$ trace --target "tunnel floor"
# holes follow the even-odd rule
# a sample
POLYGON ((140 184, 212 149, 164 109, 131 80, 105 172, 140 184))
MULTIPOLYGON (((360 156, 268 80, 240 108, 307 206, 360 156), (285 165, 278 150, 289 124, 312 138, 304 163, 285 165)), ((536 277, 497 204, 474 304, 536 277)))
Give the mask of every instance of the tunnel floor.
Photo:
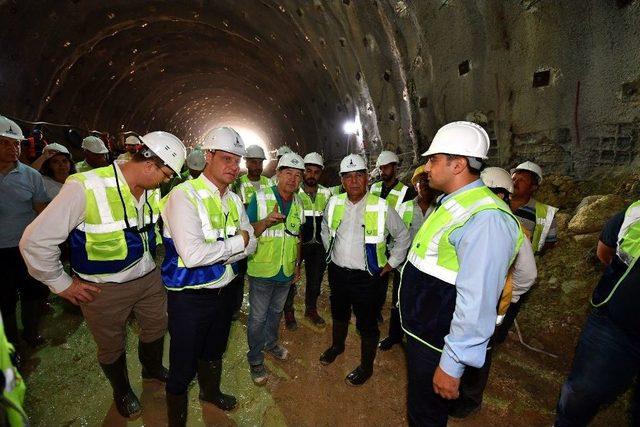
MULTIPOLYGON (((246 359, 246 294, 241 319, 233 323, 227 351, 224 358, 223 391, 236 395, 240 405, 229 414, 198 400, 198 385, 194 382, 189 393, 188 426, 387 426, 406 425, 406 368, 402 346, 395 346, 391 351, 378 353, 373 377, 362 387, 356 388, 346 385, 343 378, 359 363, 359 339, 352 320, 345 353, 331 365, 324 367, 318 361, 319 354, 331 343, 330 323, 320 329, 304 318, 304 280, 295 299, 299 329, 291 332, 281 326, 281 340, 290 351, 290 359, 283 362, 267 357, 266 362, 271 377, 265 387, 254 386, 249 375, 246 359)), ((32 354, 24 368, 28 389, 26 407, 34 426, 82 426, 167 425, 164 387, 156 382, 142 382, 137 357, 137 325, 133 319, 129 324, 127 347, 129 373, 133 387, 143 405, 142 415, 137 419, 127 421, 118 414, 112 402, 110 388, 95 359, 95 345, 78 309, 56 297, 52 297, 53 312, 44 317, 43 332, 50 344, 32 354)), ((451 421, 450 425, 479 426, 493 425, 532 426, 552 425, 557 394, 571 362, 571 355, 563 355, 556 359, 525 349, 513 336, 495 353, 491 375, 481 411, 463 421, 451 421)), ((593 425, 625 425, 624 403, 619 402, 598 415, 593 425)), ((325 319, 330 319, 328 303, 328 284, 324 281, 318 309, 325 319)), ((389 305, 384 310, 385 323, 381 325, 382 337, 387 332, 389 305)), ((168 338, 165 343, 165 363, 168 367, 168 338)))

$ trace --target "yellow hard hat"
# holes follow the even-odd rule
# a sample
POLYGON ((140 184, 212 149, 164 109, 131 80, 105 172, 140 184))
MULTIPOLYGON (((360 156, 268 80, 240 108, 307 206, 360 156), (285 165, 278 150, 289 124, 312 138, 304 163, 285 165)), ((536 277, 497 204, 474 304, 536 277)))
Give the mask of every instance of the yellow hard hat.
POLYGON ((425 174, 426 174, 426 172, 424 168, 424 165, 419 165, 415 170, 411 179, 412 186, 413 185, 415 185, 420 175, 425 174))

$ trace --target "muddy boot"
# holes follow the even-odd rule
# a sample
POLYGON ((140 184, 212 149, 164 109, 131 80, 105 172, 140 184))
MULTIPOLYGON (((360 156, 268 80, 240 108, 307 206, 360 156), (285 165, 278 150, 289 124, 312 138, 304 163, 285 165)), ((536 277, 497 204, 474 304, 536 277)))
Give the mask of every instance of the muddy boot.
POLYGON ((305 311, 305 317, 309 318, 316 326, 324 326, 326 323, 324 319, 318 314, 317 309, 310 309, 305 311))
POLYGON ((294 311, 285 311, 285 325, 287 329, 291 331, 295 331, 298 327, 295 317, 294 311))
POLYGON ((156 380, 163 383, 166 383, 168 378, 168 370, 162 365, 164 341, 164 336, 152 342, 146 343, 139 341, 138 352, 139 360, 142 366, 142 378, 146 380, 156 380))
POLYGON ((373 336, 361 336, 361 364, 346 376, 345 380, 348 385, 359 386, 363 384, 372 376, 373 370, 373 364, 376 354, 379 335, 373 336))
POLYGON ((348 332, 348 322, 334 321, 332 327, 332 346, 325 350, 320 357, 320 363, 324 365, 330 365, 338 356, 344 352, 345 343, 348 332))
POLYGON ((124 418, 132 418, 140 414, 141 410, 141 404, 137 397, 131 388, 128 376, 125 353, 123 353, 113 364, 100 364, 113 389, 113 397, 118 411, 124 418))
POLYGON ((200 388, 200 392, 199 396, 200 400, 211 403, 225 411, 229 411, 235 408, 237 404, 237 399, 233 396, 225 394, 220 391, 220 387, 222 370, 222 360, 206 361, 199 359, 197 367, 198 380, 200 388))
POLYGON ((22 300, 21 303, 21 317, 24 329, 22 335, 23 340, 32 348, 36 348, 45 344, 45 340, 38 332, 38 328, 40 320, 41 314, 42 300, 37 299, 28 301, 22 300))
POLYGON ((188 397, 187 393, 176 395, 167 392, 166 397, 168 424, 169 427, 182 427, 186 426, 188 397))

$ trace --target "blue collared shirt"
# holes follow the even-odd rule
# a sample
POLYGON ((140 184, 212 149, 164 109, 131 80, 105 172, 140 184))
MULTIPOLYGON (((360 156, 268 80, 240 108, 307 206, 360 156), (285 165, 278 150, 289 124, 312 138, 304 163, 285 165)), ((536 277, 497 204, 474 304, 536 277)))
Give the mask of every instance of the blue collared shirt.
MULTIPOLYGON (((503 212, 491 209, 474 214, 465 225, 455 230, 450 236, 450 242, 455 247, 459 263, 459 270, 456 281, 456 304, 449 333, 444 339, 445 343, 439 366, 448 374, 457 378, 461 377, 466 365, 479 368, 484 365, 487 344, 495 328, 498 301, 505 284, 506 276, 515 252, 520 226, 509 216, 503 212)), ((444 202, 455 194, 484 185, 479 179, 444 197, 439 202, 444 202)))

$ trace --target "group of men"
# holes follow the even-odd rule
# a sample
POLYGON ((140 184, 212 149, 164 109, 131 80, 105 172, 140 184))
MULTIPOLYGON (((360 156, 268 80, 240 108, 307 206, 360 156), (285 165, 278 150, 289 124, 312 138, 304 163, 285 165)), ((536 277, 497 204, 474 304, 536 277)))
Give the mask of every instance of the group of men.
MULTIPOLYGON (((284 311, 286 328, 296 329, 293 302, 303 263, 306 275, 305 316, 318 327, 326 324, 316 308, 323 275, 327 269, 331 318, 331 344, 320 356, 321 365, 329 365, 344 352, 352 313, 360 336, 360 364, 344 378, 347 385, 360 386, 372 376, 377 349, 388 350, 406 338, 408 377, 408 418, 411 425, 446 425, 449 416, 464 418, 479 408, 490 365, 491 348, 503 340, 520 307, 521 297, 533 284, 536 274, 534 254, 556 243, 555 209, 531 197, 542 181, 542 170, 532 162, 523 163, 510 173, 498 168, 484 168, 490 141, 483 128, 471 122, 453 122, 439 129, 426 153, 426 163, 414 170, 411 189, 397 179, 398 156, 383 150, 376 163, 381 179, 369 187, 369 171, 363 157, 352 153, 340 161, 340 185, 329 189, 318 184, 325 166, 321 154, 311 152, 303 158, 285 147, 279 150, 275 177, 262 177, 263 149, 257 146, 246 147, 239 133, 228 127, 214 129, 191 158, 189 173, 180 177, 188 153, 178 137, 160 130, 137 138, 128 158, 72 175, 47 207, 37 205, 37 198, 25 199, 39 213, 6 251, 23 258, 31 275, 55 293, 80 306, 97 346, 100 365, 112 386, 115 405, 123 417, 135 417, 142 407, 130 385, 125 354, 126 319, 133 313, 140 325, 139 356, 144 379, 166 382, 167 414, 171 426, 186 425, 189 383, 197 376, 201 400, 228 411, 237 406, 236 398, 221 391, 222 362, 232 322, 242 303, 245 275, 249 281, 247 333, 249 370, 255 385, 268 382, 265 354, 286 361, 289 353, 279 340, 279 324, 284 311), (379 319, 386 300, 389 275, 394 277, 388 336, 380 340, 379 319), (59 245, 66 241, 70 246, 72 276, 62 267, 59 245), (164 336, 170 331, 169 370, 162 365, 164 336), (155 266, 155 250, 162 241, 166 253, 160 269, 155 266), (239 177, 241 159, 245 157, 248 173, 239 177), (176 183, 163 198, 159 187, 176 183)), ((616 324, 622 319, 639 329, 627 298, 639 296, 627 277, 635 277, 638 208, 633 204, 622 218, 618 233, 600 253, 614 265, 617 276, 598 288, 597 307, 617 306, 607 321, 616 324)), ((583 370, 592 344, 580 342, 573 373, 563 388, 558 410, 558 425, 577 425, 593 416, 604 398, 591 386, 598 382, 583 370)), ((21 132, 15 122, 0 122, 0 162, 3 189, 13 172, 24 173, 19 158, 21 132)), ((620 351, 638 350, 637 343, 625 336, 620 351)), ((7 396, 17 396, 25 391, 17 387, 4 389, 7 396)), ((98 142, 90 140, 83 149, 101 151, 98 142)), ((602 308, 588 322, 603 324, 602 308)), ((616 392, 636 374, 614 383, 616 392)), ((18 404, 11 417, 23 416, 18 404)), ((0 336, 0 348, 12 346, 0 336)), ((629 355, 628 365, 638 366, 629 355)))

